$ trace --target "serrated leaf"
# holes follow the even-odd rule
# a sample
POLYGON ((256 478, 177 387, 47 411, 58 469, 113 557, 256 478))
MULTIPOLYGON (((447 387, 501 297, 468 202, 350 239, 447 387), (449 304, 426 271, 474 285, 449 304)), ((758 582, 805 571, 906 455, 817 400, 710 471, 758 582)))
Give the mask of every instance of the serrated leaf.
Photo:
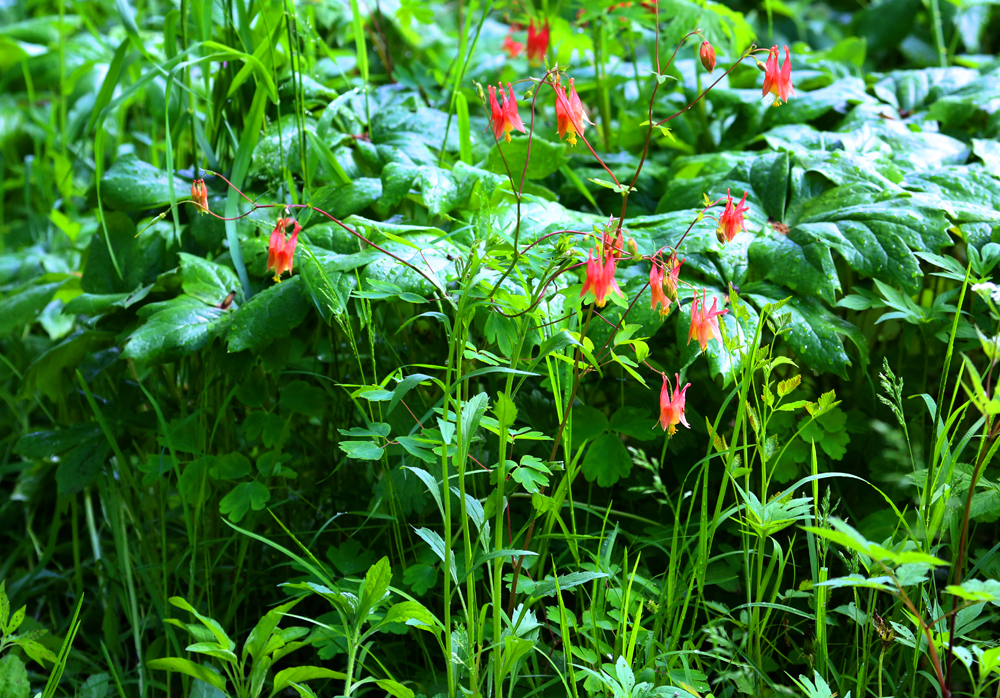
POLYGON ((605 433, 597 438, 590 446, 584 458, 582 469, 585 478, 590 482, 596 481, 600 487, 610 487, 623 478, 629 477, 632 466, 632 459, 620 438, 617 434, 605 433))
MULTIPOLYGON (((789 313, 791 317, 785 340, 801 360, 815 370, 828 371, 847 378, 846 368, 852 364, 845 351, 841 336, 847 336, 859 350, 863 366, 867 363, 868 351, 866 339, 855 326, 834 315, 814 299, 793 296, 782 308, 782 313, 789 313)), ((742 290, 742 296, 751 299, 760 309, 769 303, 775 303, 788 297, 788 293, 772 285, 761 282, 745 286, 742 290)))

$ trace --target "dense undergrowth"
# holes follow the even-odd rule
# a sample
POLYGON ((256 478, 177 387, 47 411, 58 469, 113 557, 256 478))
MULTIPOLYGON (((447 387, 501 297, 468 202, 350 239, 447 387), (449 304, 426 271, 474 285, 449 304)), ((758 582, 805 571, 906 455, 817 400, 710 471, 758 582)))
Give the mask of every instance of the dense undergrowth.
POLYGON ((1000 400, 994 396, 1000 305, 1000 69, 994 4, 965 0, 848 2, 418 2, 414 0, 55 2, 0 4, 0 525, 0 697, 513 696, 1000 696, 1000 481, 995 468, 1000 400))

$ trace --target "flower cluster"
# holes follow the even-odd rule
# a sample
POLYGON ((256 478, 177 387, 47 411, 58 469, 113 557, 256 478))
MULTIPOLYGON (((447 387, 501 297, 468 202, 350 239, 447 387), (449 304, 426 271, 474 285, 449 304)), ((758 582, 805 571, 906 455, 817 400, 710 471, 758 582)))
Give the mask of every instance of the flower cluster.
MULTIPOLYGON (((589 251, 580 298, 592 295, 596 308, 603 308, 612 294, 625 297, 616 279, 617 266, 626 252, 620 221, 616 229, 612 225, 589 251)), ((652 264, 649 273, 650 307, 665 318, 677 302, 681 268, 685 260, 677 259, 676 248, 665 260, 663 248, 650 256, 640 255, 635 240, 629 239, 626 254, 633 259, 646 259, 652 264)), ((574 147, 588 124, 593 125, 570 77, 568 89, 560 82, 561 74, 554 68, 540 82, 551 86, 555 93, 555 113, 559 138, 574 147)), ((688 344, 695 339, 702 351, 707 351, 710 341, 722 342, 719 318, 730 312, 725 308, 720 310, 718 298, 714 296, 709 308, 707 289, 695 290, 691 305, 688 344)), ((518 113, 516 99, 512 85, 499 83, 497 87, 489 86, 489 107, 494 138, 511 142, 511 131, 525 132, 525 127, 518 113)), ((762 98, 773 93, 775 106, 786 103, 795 93, 792 83, 790 50, 784 46, 785 58, 781 64, 778 45, 768 50, 766 63, 756 62, 764 74, 762 98)), ((503 50, 512 59, 526 50, 530 65, 545 63, 550 39, 549 21, 537 24, 532 18, 528 27, 526 45, 513 39, 513 27, 504 40, 503 50)), ((672 390, 664 373, 660 399, 659 425, 672 437, 679 423, 689 428, 685 415, 685 396, 690 382, 681 388, 679 374, 675 374, 676 382, 672 390)), ((717 219, 716 236, 721 245, 732 242, 746 227, 744 216, 749 210, 746 190, 738 203, 727 188, 724 206, 717 219)), ((715 48, 709 41, 703 39, 698 54, 703 68, 711 74, 718 63, 715 48)), ((995 288, 975 287, 1000 300, 1000 292, 995 288)), ((721 203, 722 199, 712 203, 706 198, 706 205, 710 208, 721 203)), ((632 4, 625 2, 614 7, 624 7, 632 4)), ((290 243, 294 251, 294 233, 290 243)), ((291 269, 290 255, 286 268, 291 269)))
POLYGON ((298 234, 301 229, 300 223, 291 218, 280 218, 270 236, 268 251, 267 271, 274 270, 274 280, 280 283, 282 274, 286 271, 291 275, 293 264, 293 259, 298 240, 298 234), (293 230, 291 236, 286 240, 285 229, 289 223, 293 224, 293 230))
MULTIPOLYGON (((544 63, 549 44, 550 28, 548 20, 537 26, 532 18, 527 31, 527 57, 530 65, 539 65, 544 63)), ((525 44, 514 40, 513 33, 517 26, 513 25, 503 41, 502 49, 510 59, 517 58, 525 49, 525 44)))
POLYGON ((586 277, 580 296, 585 296, 589 291, 594 294, 597 307, 604 307, 610 292, 623 296, 615 278, 617 261, 622 255, 623 237, 620 229, 617 238, 613 239, 610 232, 605 235, 597 258, 593 257, 596 247, 590 250, 586 268, 586 277))

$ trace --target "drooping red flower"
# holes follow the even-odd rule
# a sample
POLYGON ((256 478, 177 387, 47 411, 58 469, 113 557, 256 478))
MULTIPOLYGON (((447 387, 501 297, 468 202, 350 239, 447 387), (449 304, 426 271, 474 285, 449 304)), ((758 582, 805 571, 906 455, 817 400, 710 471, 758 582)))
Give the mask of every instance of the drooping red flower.
POLYGON ((714 339, 721 342, 721 338, 718 317, 728 313, 728 308, 718 312, 717 307, 718 299, 713 297, 713 304, 710 310, 706 308, 707 304, 707 291, 703 291, 703 296, 700 300, 696 293, 693 302, 691 312, 691 322, 688 343, 696 337, 702 351, 706 350, 709 340, 714 339))
POLYGON ((527 56, 530 64, 543 64, 545 60, 550 38, 550 28, 548 19, 546 19, 544 25, 540 24, 537 30, 533 19, 529 23, 527 39, 527 56))
POLYGON ((743 214, 749 209, 745 204, 748 193, 744 192, 743 198, 734 207, 734 201, 728 188, 727 190, 727 202, 723 212, 720 216, 717 230, 717 234, 720 244, 732 241, 736 235, 744 229, 744 221, 743 214))
POLYGON ((207 188, 203 179, 193 180, 191 192, 191 197, 193 201, 200 213, 204 213, 208 211, 208 193, 207 188))
POLYGON ((587 123, 593 124, 586 116, 582 103, 575 89, 574 79, 570 78, 570 90, 567 95, 564 87, 558 84, 554 86, 556 97, 557 130, 561 140, 568 134, 567 142, 573 147, 577 142, 576 135, 582 134, 587 123))
POLYGON ((664 287, 665 274, 661 265, 660 252, 653 256, 649 279, 651 294, 651 309, 655 309, 659 303, 660 307, 659 314, 664 317, 670 313, 671 299, 666 295, 664 287))
POLYGON ((675 253, 673 253, 666 263, 666 273, 663 282, 663 286, 666 297, 673 301, 677 301, 677 289, 679 281, 679 274, 681 267, 685 260, 678 261, 675 253))
POLYGON ((659 421, 662 429, 668 432, 670 436, 674 435, 677 429, 676 424, 682 424, 687 428, 691 428, 685 417, 686 390, 691 386, 690 382, 681 388, 679 384, 679 374, 675 374, 676 381, 674 391, 670 394, 668 379, 664 374, 660 397, 660 412, 659 421))
POLYGON ((511 84, 508 83, 506 95, 500 82, 498 83, 500 98, 499 104, 496 97, 497 89, 489 85, 489 90, 492 115, 492 124, 494 136, 498 141, 502 135, 507 143, 511 142, 510 132, 515 129, 524 134, 525 128, 517 110, 516 98, 511 84))
POLYGON ((280 218, 270 236, 268 254, 267 271, 274 270, 274 280, 280 283, 282 274, 286 271, 292 274, 294 254, 297 244, 297 237, 302 226, 292 218, 280 218), (286 240, 285 235, 285 228, 290 223, 294 224, 293 231, 290 237, 286 240))
POLYGON ((714 48, 711 43, 706 40, 701 45, 699 54, 702 65, 709 73, 712 73, 716 64, 716 54, 714 48))
POLYGON ((503 45, 503 49, 511 59, 515 58, 521 54, 525 47, 523 43, 514 41, 513 37, 509 33, 505 38, 503 45))
POLYGON ((608 251, 603 262, 600 253, 596 259, 592 248, 589 253, 586 269, 586 278, 580 296, 584 296, 589 292, 593 292, 596 304, 599 308, 605 306, 609 292, 613 292, 619 295, 623 295, 615 279, 616 265, 616 258, 612 251, 608 251))
POLYGON ((765 74, 762 92, 762 97, 770 93, 775 95, 773 106, 778 106, 782 103, 788 101, 789 97, 795 94, 791 79, 791 70, 790 53, 788 47, 784 45, 785 59, 779 70, 779 48, 775 45, 770 50, 765 67, 765 74))

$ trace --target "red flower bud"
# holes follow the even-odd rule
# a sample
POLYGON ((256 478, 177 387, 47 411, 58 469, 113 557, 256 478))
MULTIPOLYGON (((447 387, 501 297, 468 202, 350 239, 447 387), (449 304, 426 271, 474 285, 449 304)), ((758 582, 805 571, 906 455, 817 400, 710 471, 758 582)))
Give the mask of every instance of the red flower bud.
POLYGON ((700 51, 700 59, 703 66, 709 73, 712 73, 716 65, 716 54, 713 46, 708 41, 704 41, 701 46, 700 51))

